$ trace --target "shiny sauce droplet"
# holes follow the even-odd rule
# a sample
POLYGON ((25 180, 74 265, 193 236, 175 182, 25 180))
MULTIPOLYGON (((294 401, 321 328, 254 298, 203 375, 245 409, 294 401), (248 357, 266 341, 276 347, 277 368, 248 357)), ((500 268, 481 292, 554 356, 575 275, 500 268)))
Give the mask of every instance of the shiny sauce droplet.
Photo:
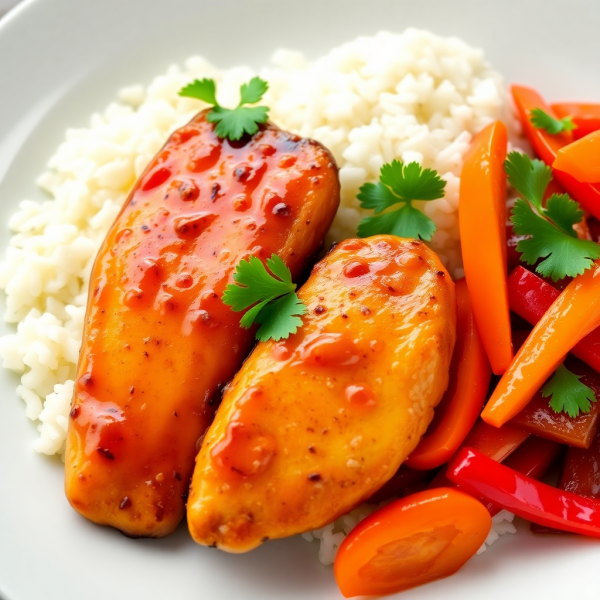
POLYGON ((340 333, 316 333, 307 336, 299 346, 296 351, 299 361, 307 365, 330 367, 341 367, 357 364, 361 357, 361 353, 352 340, 345 335, 340 333))
POLYGON ((358 261, 353 261, 344 266, 343 271, 344 276, 348 278, 356 278, 369 273, 370 269, 369 265, 370 264, 358 261))
POLYGON ((227 427, 225 438, 214 446, 210 453, 212 461, 215 467, 223 476, 236 477, 254 477, 264 472, 275 454, 276 448, 276 442, 272 435, 262 432, 255 426, 233 421, 227 427))
POLYGON ((376 405, 375 395, 369 387, 365 385, 349 385, 345 391, 346 400, 353 406, 366 407, 372 407, 376 405))
POLYGON ((283 362, 289 359, 291 355, 291 352, 285 343, 280 343, 274 345, 271 350, 271 354, 274 359, 279 362, 283 362))
POLYGON ((167 181, 171 175, 171 170, 165 167, 161 167, 152 173, 150 175, 147 179, 142 188, 143 191, 148 191, 153 189, 161 185, 167 181))

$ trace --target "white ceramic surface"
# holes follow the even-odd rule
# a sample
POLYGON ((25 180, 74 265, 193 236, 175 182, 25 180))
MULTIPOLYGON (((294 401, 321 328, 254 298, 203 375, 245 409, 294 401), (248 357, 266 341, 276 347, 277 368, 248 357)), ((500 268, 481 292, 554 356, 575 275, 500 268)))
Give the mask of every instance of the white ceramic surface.
MULTIPOLYGON (((0 250, 3 254, 8 240, 7 218, 22 198, 43 199, 34 182, 68 126, 84 126, 93 111, 103 109, 123 84, 148 82, 173 62, 180 62, 192 54, 203 54, 221 67, 246 62, 258 68, 277 46, 286 46, 316 57, 338 43, 385 28, 399 32, 410 26, 424 27, 442 35, 456 35, 485 49, 488 57, 507 79, 537 86, 551 99, 600 99, 600 80, 598 76, 600 4, 597 0, 497 0, 171 0, 26 0, 0 22, 0 250)), ((183 524, 175 535, 163 540, 130 540, 113 531, 91 525, 69 508, 62 491, 62 463, 34 453, 30 445, 36 434, 14 392, 18 378, 2 370, 0 374, 0 597, 4 600, 235 600, 340 599, 330 568, 317 563, 317 547, 298 538, 270 543, 248 555, 234 556, 193 545, 183 524)), ((569 536, 562 538, 534 537, 522 523, 517 536, 507 535, 485 554, 472 560, 457 576, 400 595, 405 600, 473 600, 484 596, 489 600, 530 598, 600 600, 600 546, 597 541, 569 536)), ((2 334, 11 329, 2 324, 2 334)))

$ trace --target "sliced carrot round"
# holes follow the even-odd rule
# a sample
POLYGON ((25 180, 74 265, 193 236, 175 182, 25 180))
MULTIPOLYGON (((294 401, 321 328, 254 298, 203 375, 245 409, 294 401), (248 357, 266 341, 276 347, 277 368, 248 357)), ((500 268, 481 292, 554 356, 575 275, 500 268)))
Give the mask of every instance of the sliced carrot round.
POLYGON ((334 565, 334 575, 344 597, 394 593, 451 575, 460 569, 478 550, 486 538, 491 528, 491 517, 486 508, 476 499, 460 491, 450 488, 437 488, 410 495, 374 512, 364 520, 349 534, 340 547, 334 565))

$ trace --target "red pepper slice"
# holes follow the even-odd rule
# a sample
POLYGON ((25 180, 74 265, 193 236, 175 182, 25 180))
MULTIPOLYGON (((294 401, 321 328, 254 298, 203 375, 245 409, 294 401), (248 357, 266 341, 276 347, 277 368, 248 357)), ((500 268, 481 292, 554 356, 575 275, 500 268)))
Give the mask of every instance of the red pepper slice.
POLYGON ((579 139, 595 131, 600 130, 600 104, 582 103, 554 103, 550 106, 559 119, 570 115, 577 128, 572 131, 574 139, 579 139))
MULTIPOLYGON (((563 451, 564 447, 562 444, 538 437, 532 435, 514 452, 506 458, 503 464, 512 469, 533 479, 538 480, 545 475, 563 451)), ((489 501, 486 505, 489 511, 492 516, 496 515, 502 508, 489 501)))
MULTIPOLYGON (((519 266, 513 271, 508 280, 509 303, 511 310, 533 325, 538 322, 556 299, 561 293, 541 278, 523 267, 519 266)), ((597 328, 582 339, 570 352, 600 373, 600 328, 597 328)))
POLYGON ((526 476, 487 457, 482 453, 470 448, 463 448, 449 464, 446 474, 450 480, 475 497, 490 501, 521 517, 546 526, 600 538, 600 501, 557 489, 526 476))
MULTIPOLYGON (((600 432, 595 437, 589 449, 568 448, 564 467, 558 488, 583 496, 594 498, 600 498, 600 432)), ((543 527, 532 523, 531 532, 538 533, 563 534, 560 530, 543 527)))
POLYGON ((418 445, 405 461, 406 466, 415 469, 433 469, 447 462, 460 446, 476 421, 485 401, 491 377, 491 369, 476 324, 466 280, 462 278, 456 282, 457 312, 457 340, 450 369, 450 386, 435 411, 434 419, 418 445))
MULTIPOLYGON (((551 166, 556 157, 558 150, 573 141, 573 136, 569 133, 564 133, 552 135, 542 129, 536 129, 530 122, 530 111, 535 108, 540 108, 553 117, 557 116, 552 109, 535 90, 523 86, 513 85, 511 90, 524 132, 536 153, 545 163, 551 166)), ((573 177, 559 170, 553 169, 553 176, 563 188, 589 212, 600 219, 600 185, 579 182, 573 177)))

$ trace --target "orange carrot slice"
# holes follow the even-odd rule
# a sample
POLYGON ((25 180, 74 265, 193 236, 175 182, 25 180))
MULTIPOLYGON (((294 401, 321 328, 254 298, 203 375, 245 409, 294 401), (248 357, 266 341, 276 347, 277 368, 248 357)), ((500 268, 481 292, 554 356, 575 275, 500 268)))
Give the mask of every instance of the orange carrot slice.
POLYGON ((554 168, 565 172, 572 176, 580 182, 593 183, 600 182, 600 131, 596 131, 560 149, 552 165, 554 168))
POLYGON ((450 385, 435 412, 435 416, 428 430, 417 447, 406 460, 404 464, 411 469, 426 470, 435 468, 448 461, 457 450, 476 422, 486 397, 491 376, 490 366, 475 323, 465 278, 456 281, 455 289, 457 300, 457 340, 450 369, 450 385))
POLYGON ((476 499, 460 491, 450 488, 437 488, 410 495, 374 512, 364 520, 349 534, 340 547, 334 565, 334 575, 344 597, 387 594, 411 588, 455 573, 476 553, 491 529, 491 517, 486 508, 476 499))
POLYGON ((500 427, 517 414, 526 406, 545 381, 562 361, 567 353, 585 336, 600 325, 600 263, 596 263, 593 267, 574 279, 562 292, 535 326, 496 388, 481 415, 483 420, 493 426, 500 427))
POLYGON ((506 212, 506 177, 503 166, 507 151, 507 130, 502 122, 496 121, 484 129, 475 137, 465 158, 461 176, 459 207, 459 220, 464 269, 478 330, 494 373, 501 374, 505 372, 513 357, 507 287, 506 212))

